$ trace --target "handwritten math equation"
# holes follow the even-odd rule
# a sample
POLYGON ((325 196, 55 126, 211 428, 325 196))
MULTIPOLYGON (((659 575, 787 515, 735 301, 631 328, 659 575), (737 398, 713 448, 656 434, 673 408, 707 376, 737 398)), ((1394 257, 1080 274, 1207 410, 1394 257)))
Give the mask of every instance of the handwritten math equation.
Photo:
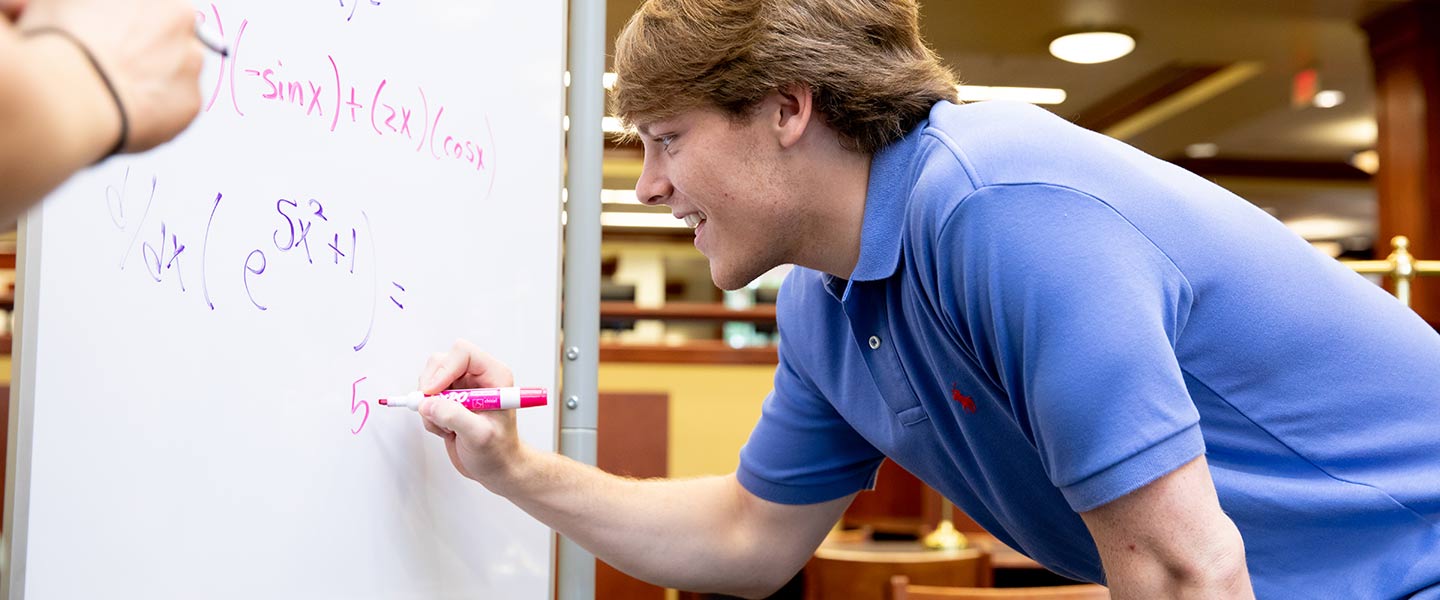
MULTIPOLYGON (((239 118, 247 117, 246 109, 258 106, 280 106, 300 114, 333 133, 342 127, 358 127, 423 157, 454 164, 489 179, 493 188, 496 146, 488 114, 484 115, 485 132, 463 130, 446 119, 447 103, 426 93, 424 86, 386 79, 353 76, 355 69, 333 54, 309 57, 287 63, 283 57, 250 62, 244 43, 249 19, 226 19, 213 3, 209 12, 196 12, 200 22, 211 21, 230 54, 221 58, 204 112, 214 111, 222 95, 228 96, 230 107, 239 118)), ((380 5, 376 0, 340 0, 353 10, 361 4, 380 5)))
POLYGON ((235 310, 269 311, 275 291, 268 286, 266 275, 277 268, 341 270, 346 277, 369 277, 369 298, 369 318, 357 324, 353 343, 346 343, 355 352, 360 352, 369 344, 380 309, 405 311, 405 286, 397 280, 382 284, 369 217, 365 210, 352 210, 343 216, 333 209, 340 203, 328 200, 279 198, 274 201, 274 213, 265 230, 255 231, 250 247, 210 250, 210 238, 217 221, 224 221, 226 198, 222 191, 204 199, 172 199, 161 207, 165 192, 158 176, 136 177, 128 167, 121 181, 105 186, 105 201, 110 221, 126 240, 117 265, 122 272, 139 270, 156 284, 169 285, 179 294, 195 294, 211 312, 220 309, 210 290, 210 277, 239 277, 245 297, 232 303, 235 310), (206 215, 204 230, 175 224, 196 222, 197 215, 206 215), (177 216, 174 207, 179 203, 184 211, 200 212, 177 216))

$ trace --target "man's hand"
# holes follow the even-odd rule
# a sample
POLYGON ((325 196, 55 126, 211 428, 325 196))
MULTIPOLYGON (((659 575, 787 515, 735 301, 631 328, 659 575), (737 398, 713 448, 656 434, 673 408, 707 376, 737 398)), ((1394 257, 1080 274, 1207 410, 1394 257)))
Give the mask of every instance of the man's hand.
POLYGON ((1116 600, 1150 598, 1253 598, 1241 536, 1235 526, 1221 510, 1205 459, 1200 457, 1155 481, 1108 504, 1081 514, 1097 545, 1111 592, 1116 600))
MULTIPOLYGON (((446 448, 453 465, 462 474, 492 489, 504 483, 522 452, 517 432, 515 410, 472 412, 454 401, 426 399, 419 410, 427 430, 445 440, 446 448)), ((450 388, 507 387, 513 385, 513 375, 507 366, 481 351, 471 343, 461 339, 447 352, 432 355, 420 377, 419 390, 428 395, 450 388)))
MULTIPOLYGON (((18 15, 18 28, 22 31, 45 27, 56 27, 71 33, 85 44, 116 88, 124 107, 130 128, 122 151, 131 152, 147 150, 177 136, 197 116, 200 105, 199 75, 203 62, 203 47, 194 35, 195 11, 186 0, 0 0, 0 11, 13 18, 18 15)), ((116 142, 113 136, 103 148, 108 149, 116 142)))

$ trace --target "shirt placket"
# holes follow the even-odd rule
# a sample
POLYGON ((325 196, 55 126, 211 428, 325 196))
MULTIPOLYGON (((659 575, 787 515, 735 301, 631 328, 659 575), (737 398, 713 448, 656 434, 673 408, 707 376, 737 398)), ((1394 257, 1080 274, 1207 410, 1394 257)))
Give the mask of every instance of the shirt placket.
POLYGON ((925 419, 927 415, 914 392, 900 360, 892 331, 889 324, 887 305, 884 295, 870 285, 860 285, 854 282, 847 298, 842 303, 851 325, 851 331, 862 357, 883 400, 903 425, 911 425, 925 419))

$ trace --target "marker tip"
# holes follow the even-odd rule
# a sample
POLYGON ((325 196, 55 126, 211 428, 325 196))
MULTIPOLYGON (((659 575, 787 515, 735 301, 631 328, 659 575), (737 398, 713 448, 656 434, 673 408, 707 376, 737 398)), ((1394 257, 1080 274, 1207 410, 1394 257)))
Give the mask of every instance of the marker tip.
POLYGON ((383 398, 377 400, 378 404, 379 404, 383 406, 388 405, 388 399, 384 398, 383 398))

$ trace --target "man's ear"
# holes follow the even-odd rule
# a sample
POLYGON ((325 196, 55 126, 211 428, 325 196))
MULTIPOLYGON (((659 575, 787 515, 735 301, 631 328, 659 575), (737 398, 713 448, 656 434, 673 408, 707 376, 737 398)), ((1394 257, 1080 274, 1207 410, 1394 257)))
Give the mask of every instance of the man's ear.
POLYGON ((811 88, 807 85, 793 84, 784 87, 771 94, 774 104, 772 109, 774 131, 781 146, 787 148, 794 146, 801 140, 812 119, 814 102, 811 88))

